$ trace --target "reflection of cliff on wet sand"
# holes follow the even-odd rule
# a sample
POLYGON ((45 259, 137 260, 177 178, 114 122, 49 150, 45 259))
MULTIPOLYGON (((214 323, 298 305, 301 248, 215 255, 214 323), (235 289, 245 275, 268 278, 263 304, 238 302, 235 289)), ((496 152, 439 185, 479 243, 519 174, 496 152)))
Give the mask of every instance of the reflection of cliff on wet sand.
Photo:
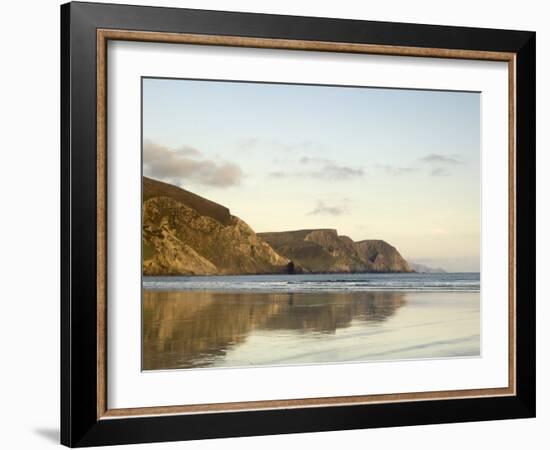
POLYGON ((298 334, 333 333, 339 328, 348 327, 353 320, 369 322, 380 322, 385 320, 405 303, 404 294, 398 292, 308 293, 244 293, 143 291, 143 369, 148 370, 176 368, 204 367, 210 365, 216 357, 222 357, 228 349, 243 342, 253 330, 288 330, 298 334))

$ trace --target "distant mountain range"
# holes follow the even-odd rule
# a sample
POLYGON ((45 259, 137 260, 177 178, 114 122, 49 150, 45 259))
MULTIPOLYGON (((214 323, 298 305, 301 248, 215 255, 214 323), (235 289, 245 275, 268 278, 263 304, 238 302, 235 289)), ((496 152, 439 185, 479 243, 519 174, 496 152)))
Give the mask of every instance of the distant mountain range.
POLYGON ((339 236, 335 229, 318 229, 262 233, 256 234, 252 228, 239 218, 231 214, 228 208, 173 185, 143 177, 142 242, 144 275, 212 275, 245 274, 403 272, 416 271, 399 253, 396 248, 381 240, 364 240, 356 242, 346 236, 339 236))
POLYGON ((436 268, 421 264, 412 262, 409 262, 410 267, 416 272, 419 273, 445 273, 447 272, 443 269, 438 267, 436 268))

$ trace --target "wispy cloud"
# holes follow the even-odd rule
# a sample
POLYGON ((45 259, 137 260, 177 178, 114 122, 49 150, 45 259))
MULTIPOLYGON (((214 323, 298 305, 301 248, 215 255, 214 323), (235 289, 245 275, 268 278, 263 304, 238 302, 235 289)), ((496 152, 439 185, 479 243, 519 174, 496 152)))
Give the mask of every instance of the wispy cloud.
POLYGON ((326 179, 334 181, 343 181, 355 178, 363 177, 364 173, 363 169, 357 169, 345 166, 339 166, 335 164, 325 166, 319 171, 311 173, 313 177, 326 179))
POLYGON ((421 162, 433 164, 455 165, 459 165, 463 164, 461 161, 455 158, 441 154, 431 153, 419 159, 421 162))
POLYGON ((313 210, 308 213, 308 215, 321 215, 340 216, 348 213, 347 199, 344 199, 343 203, 339 205, 330 205, 320 200, 318 201, 316 206, 313 210))
POLYGON ((305 156, 298 161, 304 165, 312 166, 313 168, 298 175, 302 176, 306 175, 318 179, 325 179, 331 181, 345 181, 350 179, 363 177, 364 173, 364 169, 340 165, 326 158, 310 157, 305 156))
POLYGON ((190 146, 185 145, 180 148, 176 150, 175 151, 181 155, 189 156, 200 157, 201 154, 200 151, 195 148, 191 146, 190 146))
POLYGON ((440 167, 436 167, 436 168, 431 169, 430 174, 432 176, 436 176, 443 177, 448 176, 451 174, 450 171, 444 168, 440 167))
POLYGON ((376 168, 381 170, 390 175, 402 175, 412 173, 417 171, 418 169, 413 167, 397 166, 392 165, 388 164, 378 164, 377 163, 376 168))
POLYGON ((419 159, 419 161, 428 164, 430 168, 431 166, 430 173, 431 176, 442 177, 450 176, 455 167, 465 164, 458 159, 454 157, 441 154, 431 153, 419 159))
POLYGON ((180 185, 190 182, 215 187, 226 187, 240 184, 243 177, 243 171, 239 166, 231 162, 215 161, 206 158, 198 149, 188 146, 172 149, 155 143, 147 139, 143 143, 143 165, 144 175, 180 185))
POLYGON ((363 177, 364 173, 363 169, 359 169, 331 164, 322 167, 318 169, 300 172, 292 172, 274 171, 269 173, 270 177, 279 179, 290 178, 307 177, 322 180, 338 182, 351 180, 352 179, 363 177))

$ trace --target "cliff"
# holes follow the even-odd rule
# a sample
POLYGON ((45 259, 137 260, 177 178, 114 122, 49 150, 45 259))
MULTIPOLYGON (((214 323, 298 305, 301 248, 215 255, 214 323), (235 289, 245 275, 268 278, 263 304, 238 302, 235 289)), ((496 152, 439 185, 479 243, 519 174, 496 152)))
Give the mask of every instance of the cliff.
POLYGON ((232 215, 227 208, 178 187, 143 177, 142 235, 143 257, 143 275, 188 275, 231 274, 286 273, 288 260, 279 255, 242 220, 232 215))
POLYGON ((173 185, 143 177, 142 232, 143 275, 209 275, 298 273, 409 272, 413 271, 395 248, 381 240, 366 240, 355 242, 347 236, 339 236, 335 229, 320 229, 256 234, 243 220, 231 214, 228 208, 173 185))
POLYGON ((382 240, 365 240, 357 242, 346 236, 339 236, 336 230, 330 229, 315 229, 283 232, 258 233, 258 235, 270 244, 277 253, 293 261, 297 271, 309 273, 364 272, 413 272, 409 265, 395 248, 382 240))

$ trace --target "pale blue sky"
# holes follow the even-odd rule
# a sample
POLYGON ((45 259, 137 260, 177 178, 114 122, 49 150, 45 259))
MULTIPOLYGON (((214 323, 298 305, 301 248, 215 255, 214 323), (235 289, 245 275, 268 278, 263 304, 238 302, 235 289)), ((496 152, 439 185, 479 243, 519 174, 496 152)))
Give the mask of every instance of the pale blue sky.
POLYGON ((334 228, 353 239, 383 239, 395 246, 407 259, 441 266, 450 271, 475 271, 479 270, 480 102, 479 93, 407 90, 352 87, 337 87, 162 79, 143 79, 143 98, 144 175, 173 183, 226 206, 258 232, 313 228, 334 228))

